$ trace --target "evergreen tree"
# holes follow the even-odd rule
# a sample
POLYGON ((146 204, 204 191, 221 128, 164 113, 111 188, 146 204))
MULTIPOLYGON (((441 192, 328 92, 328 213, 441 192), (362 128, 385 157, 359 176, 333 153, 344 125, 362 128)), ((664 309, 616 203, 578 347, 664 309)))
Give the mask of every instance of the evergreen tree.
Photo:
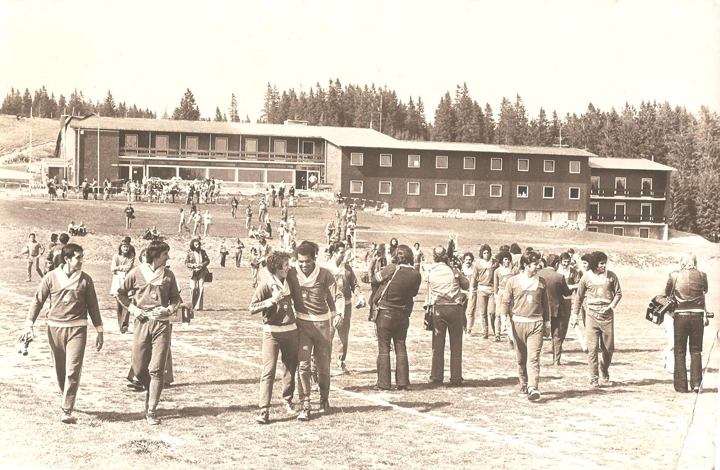
POLYGON ((216 107, 215 116, 214 121, 219 122, 225 122, 226 120, 223 115, 219 108, 220 107, 216 107))
POLYGON ((696 227, 695 223, 696 217, 696 208, 694 198, 694 189, 692 179, 677 175, 671 178, 670 202, 672 209, 671 208, 670 224, 673 228, 684 231, 691 232, 696 232, 696 227))
POLYGON ((22 98, 22 107, 21 114, 26 117, 30 117, 31 113, 32 105, 32 98, 27 87, 24 94, 22 98))
POLYGON ((530 124, 529 145, 538 146, 552 146, 553 140, 551 132, 550 124, 548 120, 544 109, 542 107, 537 118, 532 120, 530 124))
POLYGON ((450 142, 454 142, 456 137, 457 121, 453 107, 452 100, 448 90, 441 100, 435 113, 434 126, 432 140, 437 141, 450 142))
POLYGON ((240 122, 240 118, 239 116, 236 97, 235 96, 233 92, 231 96, 230 113, 230 121, 233 122, 240 122))
POLYGON ((491 144, 496 143, 496 139, 495 135, 496 131, 496 123, 495 123, 492 109, 489 103, 486 103, 484 111, 484 126, 483 124, 484 129, 485 143, 491 144))
POLYGON ((502 145, 516 145, 517 140, 516 125, 517 120, 515 114, 515 109, 511 102, 507 98, 503 97, 500 108, 499 118, 496 129, 495 136, 496 143, 502 145))
POLYGON ((456 88, 454 108, 456 124, 455 140, 459 142, 476 142, 478 135, 477 122, 474 122, 475 118, 474 111, 473 102, 470 96, 466 82, 461 88, 458 84, 456 88))
POLYGON ((106 117, 117 117, 117 110, 115 102, 110 90, 109 89, 104 101, 99 110, 101 116, 106 117))
POLYGON ((22 97, 17 89, 11 88, 10 92, 5 98, 0 109, 0 113, 4 114, 15 115, 22 115, 22 97))
POLYGON ((174 110, 172 117, 175 120, 199 121, 201 115, 193 94, 188 88, 181 99, 180 106, 174 110))

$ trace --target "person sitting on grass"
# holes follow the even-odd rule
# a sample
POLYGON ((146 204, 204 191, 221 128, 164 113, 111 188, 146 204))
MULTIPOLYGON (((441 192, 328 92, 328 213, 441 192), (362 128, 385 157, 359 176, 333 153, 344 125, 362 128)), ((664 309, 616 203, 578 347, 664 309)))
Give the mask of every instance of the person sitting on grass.
POLYGON ((80 221, 79 225, 75 228, 77 237, 78 236, 84 236, 88 233, 87 232, 86 226, 85 226, 83 221, 80 221))

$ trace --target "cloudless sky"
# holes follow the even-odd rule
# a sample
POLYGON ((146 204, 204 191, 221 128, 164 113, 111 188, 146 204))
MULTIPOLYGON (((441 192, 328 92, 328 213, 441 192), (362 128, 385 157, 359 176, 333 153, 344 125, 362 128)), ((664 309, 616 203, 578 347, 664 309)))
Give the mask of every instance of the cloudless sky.
POLYGON ((584 112, 590 102, 603 110, 620 109, 628 102, 637 108, 642 100, 668 101, 696 112, 702 104, 720 111, 720 3, 708 0, 457 1, 398 0, 217 1, 0 0, 0 98, 13 87, 34 90, 44 85, 51 92, 68 97, 76 87, 86 98, 103 101, 109 89, 116 100, 171 114, 187 88, 191 89, 204 117, 214 117, 216 105, 227 115, 232 92, 237 97, 240 116, 259 119, 268 81, 282 90, 310 91, 318 82, 327 90, 328 80, 339 78, 342 84, 386 86, 396 91, 402 101, 422 96, 429 122, 446 90, 454 96, 455 86, 466 81, 472 98, 481 104, 490 103, 496 115, 502 98, 520 94, 531 116, 536 116, 541 107, 560 114, 584 112))

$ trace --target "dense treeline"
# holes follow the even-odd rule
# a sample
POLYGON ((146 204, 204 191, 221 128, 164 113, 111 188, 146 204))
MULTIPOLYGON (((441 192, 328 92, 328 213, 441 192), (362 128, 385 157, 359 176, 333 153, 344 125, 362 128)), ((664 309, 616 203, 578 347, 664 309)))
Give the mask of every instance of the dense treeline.
MULTIPOLYGON (((372 128, 399 139, 537 146, 559 145, 580 148, 604 157, 646 158, 678 169, 672 176, 669 198, 672 209, 670 225, 675 228, 708 236, 720 223, 720 117, 703 105, 695 115, 681 106, 645 101, 637 108, 627 102, 621 110, 601 110, 590 103, 583 114, 567 114, 562 118, 554 111, 548 114, 542 107, 537 115, 531 118, 519 94, 512 100, 504 97, 496 113, 488 102, 483 106, 472 98, 466 84, 456 86, 454 96, 446 91, 434 113, 433 123, 428 123, 422 97, 403 102, 394 90, 373 85, 342 85, 339 79, 329 80, 327 89, 318 83, 307 92, 281 91, 268 82, 260 122, 280 124, 287 120, 301 120, 313 125, 372 128)), ((110 90, 102 103, 84 99, 83 92, 75 90, 68 101, 61 94, 58 100, 43 87, 32 96, 28 89, 22 94, 13 88, 3 101, 0 113, 27 116, 52 117, 65 113, 77 115, 97 114, 114 117, 156 118, 155 112, 120 103, 116 106, 110 90)), ((202 116, 192 93, 188 88, 171 115, 164 113, 164 119, 211 120, 202 116)), ((230 99, 229 118, 216 107, 214 121, 250 122, 248 117, 241 121, 234 93, 230 99)))
POLYGON ((82 91, 74 90, 68 101, 62 93, 56 101, 54 92, 49 94, 44 86, 32 95, 28 89, 21 95, 20 90, 12 88, 5 98, 0 109, 0 113, 28 117, 32 116, 42 118, 56 118, 64 114, 71 114, 77 116, 84 116, 96 113, 105 117, 152 118, 156 118, 156 114, 148 109, 139 109, 135 104, 128 106, 124 101, 116 105, 112 95, 109 90, 103 102, 89 100, 85 98, 82 91))

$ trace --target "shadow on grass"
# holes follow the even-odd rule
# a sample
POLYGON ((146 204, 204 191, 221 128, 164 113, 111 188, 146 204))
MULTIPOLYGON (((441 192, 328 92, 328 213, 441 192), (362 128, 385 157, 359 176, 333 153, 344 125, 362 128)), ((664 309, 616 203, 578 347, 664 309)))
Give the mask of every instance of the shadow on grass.
POLYGON ((186 407, 174 410, 168 410, 158 409, 158 415, 162 418, 168 420, 188 418, 189 417, 212 416, 217 416, 231 412, 250 412, 257 411, 257 406, 251 405, 232 405, 229 406, 186 407))
POLYGON ((452 405, 452 402, 422 402, 400 401, 391 401, 390 403, 403 408, 413 409, 420 412, 429 412, 433 410, 438 409, 452 405))
POLYGON ((634 393, 628 390, 624 390, 615 386, 616 387, 593 388, 578 390, 567 390, 560 392, 543 392, 542 402, 548 402, 567 399, 597 395, 610 394, 634 393))
POLYGON ((390 411, 393 409, 391 406, 369 405, 359 405, 355 406, 334 407, 330 414, 349 413, 376 412, 374 411, 390 411))
POLYGON ((662 352, 662 348, 655 348, 653 349, 615 349, 614 354, 623 353, 638 353, 653 352, 658 353, 662 352))
POLYGON ((165 385, 165 389, 172 389, 186 387, 196 386, 219 385, 242 385, 257 384, 260 380, 256 378, 245 378, 243 379, 227 379, 214 381, 202 382, 196 382, 178 383, 168 387, 169 386, 165 385))

